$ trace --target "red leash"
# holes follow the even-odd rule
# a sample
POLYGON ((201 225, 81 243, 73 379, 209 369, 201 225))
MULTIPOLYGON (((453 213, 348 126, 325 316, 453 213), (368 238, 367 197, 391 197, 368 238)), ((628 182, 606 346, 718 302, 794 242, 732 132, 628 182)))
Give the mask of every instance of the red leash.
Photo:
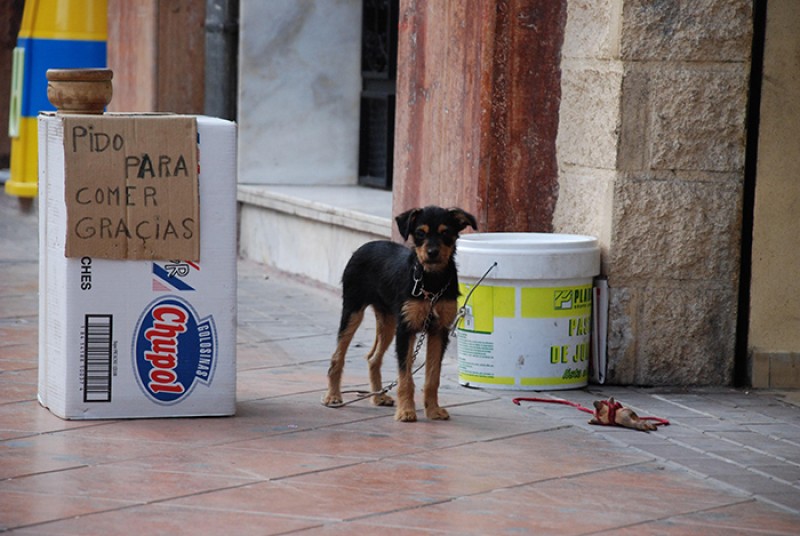
MULTIPOLYGON (((521 401, 548 403, 566 405, 573 407, 579 410, 597 417, 598 416, 596 411, 585 407, 577 403, 563 399, 545 398, 529 398, 522 397, 512 399, 513 404, 520 405, 521 401)), ((621 403, 615 402, 612 406, 607 400, 600 401, 609 408, 608 423, 603 425, 611 426, 615 426, 615 415, 617 410, 623 407, 621 403)), ((670 424, 667 419, 656 417, 641 417, 640 415, 639 420, 653 421, 657 425, 661 425, 665 426, 670 424)))

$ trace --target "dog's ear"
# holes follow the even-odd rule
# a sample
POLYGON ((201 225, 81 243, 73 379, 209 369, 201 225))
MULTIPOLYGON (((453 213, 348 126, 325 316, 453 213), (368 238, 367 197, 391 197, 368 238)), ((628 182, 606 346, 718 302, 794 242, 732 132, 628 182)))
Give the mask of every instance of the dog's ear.
POLYGON ((477 230, 477 222, 474 216, 459 208, 449 208, 448 211, 458 224, 458 228, 459 232, 466 228, 468 226, 472 227, 475 230, 477 230))
POLYGON ((408 239, 415 224, 417 216, 422 212, 422 208, 414 208, 399 215, 395 218, 398 228, 404 240, 408 239))

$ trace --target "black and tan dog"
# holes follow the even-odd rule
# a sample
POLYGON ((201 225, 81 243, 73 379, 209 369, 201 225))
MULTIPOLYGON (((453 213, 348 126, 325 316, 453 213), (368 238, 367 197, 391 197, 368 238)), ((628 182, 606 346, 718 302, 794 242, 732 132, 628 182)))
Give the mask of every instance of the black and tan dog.
POLYGON ((398 216, 396 222, 403 238, 413 237, 413 248, 389 241, 374 241, 361 246, 352 256, 343 272, 343 308, 336 346, 328 373, 328 390, 322 401, 327 407, 342 404, 341 381, 346 352, 368 306, 372 306, 376 316, 376 340, 367 356, 373 404, 390 407, 395 401, 382 391, 381 368, 384 354, 394 338, 398 362, 398 398, 395 419, 406 422, 416 421, 412 372, 417 335, 424 331, 427 336, 427 348, 425 364, 424 405, 427 418, 441 420, 450 418, 448 412, 439 406, 438 398, 441 364, 448 341, 448 330, 457 313, 458 282, 454 257, 456 240, 460 232, 468 226, 477 229, 476 218, 461 209, 430 206, 410 210, 398 216))

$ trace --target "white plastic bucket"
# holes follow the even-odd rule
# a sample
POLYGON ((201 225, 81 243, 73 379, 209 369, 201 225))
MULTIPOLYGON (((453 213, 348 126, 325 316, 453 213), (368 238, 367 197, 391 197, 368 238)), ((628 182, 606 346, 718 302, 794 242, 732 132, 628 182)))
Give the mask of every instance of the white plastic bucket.
POLYGON ((579 388, 588 384, 593 278, 600 273, 600 249, 596 237, 576 235, 529 233, 476 233, 462 236, 457 243, 457 261, 461 294, 459 306, 468 298, 466 314, 457 324, 459 382, 463 385, 488 388, 526 390, 549 390, 579 388), (480 279, 495 264, 484 280, 475 288, 480 279))

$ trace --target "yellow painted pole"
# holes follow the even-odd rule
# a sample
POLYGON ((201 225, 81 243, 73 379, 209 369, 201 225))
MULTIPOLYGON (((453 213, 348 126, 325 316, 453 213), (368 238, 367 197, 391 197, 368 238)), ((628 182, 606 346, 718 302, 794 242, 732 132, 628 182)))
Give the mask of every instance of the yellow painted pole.
POLYGON ((46 70, 51 69, 106 67, 107 11, 107 0, 26 0, 17 45, 13 53, 13 58, 9 128, 11 143, 10 177, 5 186, 6 193, 20 197, 20 201, 36 197, 38 180, 38 140, 37 117, 39 112, 56 110, 47 99, 47 87, 46 70))

